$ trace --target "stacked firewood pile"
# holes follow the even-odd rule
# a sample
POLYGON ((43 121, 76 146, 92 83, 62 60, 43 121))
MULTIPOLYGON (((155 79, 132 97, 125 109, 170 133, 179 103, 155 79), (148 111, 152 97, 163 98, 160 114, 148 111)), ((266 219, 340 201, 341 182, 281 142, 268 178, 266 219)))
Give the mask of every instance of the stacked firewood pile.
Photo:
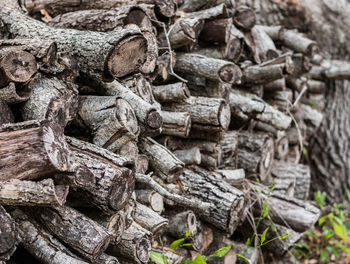
MULTIPOLYGON (((18 245, 43 263, 148 263, 151 250, 164 252, 170 263, 178 263, 199 253, 208 254, 225 245, 232 244, 231 252, 243 254, 255 264, 259 261, 262 249, 279 256, 285 255, 302 236, 302 232, 312 227, 319 217, 319 209, 309 202, 310 168, 299 161, 310 137, 321 123, 324 103, 325 83, 321 81, 325 75, 342 77, 344 67, 324 61, 317 53, 317 44, 299 32, 279 26, 258 25, 256 15, 251 8, 232 1, 154 0, 55 1, 51 0, 0 0, 0 205, 0 260, 9 260, 18 245), (265 207, 275 226, 267 233, 268 238, 289 234, 283 241, 275 240, 261 248, 245 246, 244 241, 254 233, 264 231, 271 223, 266 219, 255 225, 265 207), (167 248, 171 242, 184 236, 189 229, 191 246, 182 248, 176 253, 167 248)), ((215 263, 235 263, 235 254, 229 254, 215 263)))

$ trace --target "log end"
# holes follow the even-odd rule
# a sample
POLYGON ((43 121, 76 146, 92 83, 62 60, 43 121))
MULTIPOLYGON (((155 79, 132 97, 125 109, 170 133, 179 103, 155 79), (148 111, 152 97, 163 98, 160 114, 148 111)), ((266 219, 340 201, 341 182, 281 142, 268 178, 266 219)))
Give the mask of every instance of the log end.
POLYGON ((118 213, 112 216, 107 226, 107 230, 111 232, 113 235, 113 239, 112 243, 114 244, 118 244, 120 241, 125 230, 126 225, 125 220, 125 216, 123 212, 118 212, 118 213))
POLYGON ((159 112, 155 110, 153 110, 149 112, 146 118, 146 124, 152 129, 157 129, 161 127, 163 122, 163 120, 159 112))
POLYGON ((136 253, 138 260, 142 263, 148 263, 150 256, 151 246, 151 242, 147 239, 143 237, 138 241, 138 242, 136 246, 137 250, 136 253))
POLYGON ((1 59, 0 67, 5 75, 9 81, 23 83, 29 81, 32 76, 37 72, 37 64, 34 56, 28 52, 22 51, 10 51, 1 59))
POLYGON ((170 18, 174 16, 176 11, 176 6, 175 1, 171 0, 155 0, 156 7, 156 11, 161 14, 161 15, 165 17, 170 18))
POLYGON ((112 51, 108 57, 107 62, 107 72, 112 76, 118 78, 122 77, 137 71, 140 67, 145 62, 147 55, 147 41, 143 36, 139 35, 135 35, 124 38, 112 51))
POLYGON ((69 190, 69 186, 63 185, 57 185, 53 188, 55 188, 55 195, 57 203, 61 206, 65 204, 66 200, 69 190))
POLYGON ((163 196, 156 192, 155 192, 151 195, 150 200, 150 205, 151 207, 155 212, 160 213, 164 210, 164 203, 163 196))
POLYGON ((221 103, 220 108, 218 114, 218 119, 221 126, 224 130, 227 130, 229 126, 231 119, 231 112, 229 104, 227 104, 224 102, 221 103))
POLYGON ((243 7, 239 7, 234 14, 234 16, 233 21, 235 25, 243 29, 248 31, 252 29, 256 23, 256 15, 253 9, 250 8, 246 6, 241 6, 243 7))
POLYGON ((238 66, 233 64, 229 64, 227 65, 226 65, 219 70, 219 77, 222 82, 232 84, 241 84, 242 72, 238 66))

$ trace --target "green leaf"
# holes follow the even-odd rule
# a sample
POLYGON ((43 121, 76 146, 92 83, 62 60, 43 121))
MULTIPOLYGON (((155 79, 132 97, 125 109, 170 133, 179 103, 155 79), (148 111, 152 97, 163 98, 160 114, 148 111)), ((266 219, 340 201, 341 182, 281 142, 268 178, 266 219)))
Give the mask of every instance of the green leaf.
POLYGON ((314 193, 314 195, 315 199, 321 208, 324 208, 327 194, 325 193, 327 192, 325 192, 318 191, 314 193))
POLYGON ((269 230, 269 227, 267 227, 264 231, 262 235, 261 236, 261 244, 263 244, 266 239, 266 235, 268 230, 269 230))
POLYGON ((309 156, 307 148, 303 145, 302 146, 302 151, 307 161, 309 162, 309 156))
POLYGON ((310 236, 316 239, 318 239, 318 237, 315 232, 311 229, 306 231, 305 230, 304 235, 310 236))
POLYGON ((170 248, 176 251, 178 247, 179 247, 184 243, 185 239, 186 238, 183 238, 176 240, 171 243, 170 248))
POLYGON ((262 205, 264 207, 262 208, 263 214, 263 218, 266 218, 268 214, 268 211, 267 206, 265 200, 262 205))
POLYGON ((347 241, 347 230, 343 223, 339 218, 335 217, 334 217, 331 222, 333 228, 336 235, 340 237, 344 242, 346 245, 347 241))
POLYGON ((152 251, 151 250, 150 255, 151 260, 157 264, 168 264, 167 259, 164 255, 164 254, 158 252, 152 251))
POLYGON ((192 243, 185 243, 179 246, 183 247, 188 246, 192 246, 192 243))
POLYGON ((329 215, 326 215, 322 217, 318 220, 318 224, 321 226, 329 217, 329 215))
POLYGON ((192 261, 194 261, 193 264, 207 264, 207 263, 203 256, 199 254, 198 254, 194 260, 192 261))
POLYGON ((328 245, 327 247, 326 245, 326 250, 327 248, 328 252, 331 252, 337 256, 339 256, 340 253, 338 248, 337 247, 332 245, 328 245))
POLYGON ((248 238, 246 242, 245 243, 246 246, 250 246, 251 244, 251 238, 248 238))
POLYGON ((223 247, 213 253, 210 257, 217 257, 221 258, 225 256, 230 250, 231 249, 231 245, 227 245, 229 246, 223 247))
POLYGON ((341 243, 338 241, 335 240, 331 242, 341 249, 349 256, 350 256, 350 249, 349 249, 341 243))
POLYGON ((329 257, 329 255, 328 251, 327 251, 323 249, 322 248, 320 252, 321 254, 321 262, 322 262, 326 261, 329 257))
POLYGON ((252 261, 241 254, 237 254, 237 256, 248 262, 250 264, 252 264, 252 261))

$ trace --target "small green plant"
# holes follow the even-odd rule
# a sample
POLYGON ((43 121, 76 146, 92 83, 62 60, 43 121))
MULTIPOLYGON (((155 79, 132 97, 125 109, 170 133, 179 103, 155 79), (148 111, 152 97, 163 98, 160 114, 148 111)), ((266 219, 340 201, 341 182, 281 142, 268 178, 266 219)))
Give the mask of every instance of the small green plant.
MULTIPOLYGON (((294 253, 295 257, 299 259, 304 258, 317 257, 321 263, 327 263, 332 255, 336 258, 342 259, 345 256, 350 256, 350 250, 347 246, 348 242, 348 236, 350 229, 350 217, 349 213, 350 197, 349 192, 346 192, 347 197, 346 206, 339 204, 333 205, 329 213, 323 216, 319 219, 316 227, 305 232, 307 240, 297 244, 294 253)), ((318 191, 314 193, 314 197, 321 209, 325 209, 327 193, 318 191)))

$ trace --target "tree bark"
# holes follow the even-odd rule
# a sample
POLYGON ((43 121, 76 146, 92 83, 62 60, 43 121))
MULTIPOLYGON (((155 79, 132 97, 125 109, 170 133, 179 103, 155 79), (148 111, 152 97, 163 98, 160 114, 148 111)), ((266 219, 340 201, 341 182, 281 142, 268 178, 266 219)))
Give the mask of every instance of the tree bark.
POLYGON ((0 150, 0 178, 2 181, 12 179, 34 179, 49 175, 58 172, 64 172, 70 170, 69 152, 68 147, 61 130, 49 121, 37 120, 19 123, 3 125, 0 129, 0 141, 2 146, 0 150))
POLYGON ((201 154, 200 149, 196 147, 191 147, 193 148, 180 150, 175 150, 173 153, 186 165, 200 165, 201 163, 201 154))
POLYGON ((183 174, 180 179, 184 189, 184 194, 188 197, 194 197, 204 202, 210 203, 210 209, 205 211, 198 210, 198 215, 206 221, 218 228, 230 234, 232 234, 241 220, 242 220, 240 215, 245 205, 243 193, 228 184, 214 174, 198 167, 190 167, 194 170, 185 169, 183 174))
POLYGON ((61 206, 65 203, 66 197, 68 194, 68 186, 60 185, 55 186, 52 179, 46 179, 40 182, 24 181, 13 179, 12 180, 0 182, 0 204, 4 205, 21 206, 61 206))
POLYGON ((46 208, 39 211, 30 210, 31 214, 51 233, 52 233, 62 241, 69 246, 80 255, 89 260, 92 261, 98 257, 107 247, 111 239, 111 235, 106 229, 77 211, 74 209, 63 205, 62 207, 46 208))
POLYGON ((140 225, 144 228, 148 230, 156 237, 156 236, 160 236, 168 227, 168 220, 161 216, 150 208, 142 204, 137 202, 136 204, 135 215, 134 220, 140 225))
POLYGON ((1 205, 0 207, 0 240, 0 259, 1 261, 5 261, 9 260, 12 255, 15 251, 18 243, 18 237, 16 233, 16 228, 14 220, 12 218, 1 205))
POLYGON ((179 175, 182 174, 184 165, 177 157, 166 148, 150 138, 142 138, 139 143, 139 147, 141 151, 149 157, 151 166, 157 175, 168 182, 172 182, 178 179, 179 175))
POLYGON ((36 221, 30 218, 20 210, 18 209, 11 212, 12 217, 16 220, 16 229, 21 239, 21 245, 37 259, 43 263, 48 264, 60 264, 64 263, 71 264, 87 264, 88 262, 83 261, 72 253, 54 237, 49 233, 42 228, 36 221))
POLYGON ((142 189, 138 190, 135 190, 136 196, 137 201, 143 204, 148 206, 153 210, 158 213, 161 214, 164 209, 164 205, 163 198, 160 194, 150 189, 142 189))
POLYGON ((180 82, 175 83, 166 85, 152 86, 154 95, 157 100, 161 103, 178 102, 184 101, 186 99, 190 97, 190 92, 186 84, 181 82, 180 82))
POLYGON ((169 220, 169 224, 167 229, 166 232, 170 234, 174 237, 179 239, 185 237, 188 231, 191 236, 196 234, 197 232, 197 223, 198 221, 195 214, 190 210, 188 210, 177 214, 168 216, 169 220))
POLYGON ((72 29, 55 29, 50 27, 23 14, 16 10, 9 8, 5 8, 0 11, 1 17, 1 21, 5 26, 4 30, 14 38, 30 38, 28 39, 38 38, 52 40, 57 42, 58 52, 69 52, 77 61, 80 71, 87 73, 93 70, 102 76, 121 77, 138 70, 146 58, 147 48, 147 43, 137 26, 116 30, 111 33, 84 31, 80 31, 72 29))
POLYGON ((11 81, 8 85, 0 89, 0 98, 8 104, 11 105, 21 103, 26 101, 30 99, 31 94, 32 96, 32 92, 31 88, 24 85, 17 84, 11 81))
POLYGON ((6 102, 1 99, 0 100, 0 114, 1 112, 0 119, 0 126, 4 124, 10 123, 14 123, 15 119, 11 109, 9 107, 6 102))
POLYGON ((89 206, 93 205, 108 213, 121 209, 125 206, 131 195, 134 189, 134 173, 126 167, 128 163, 125 159, 121 158, 115 154, 99 148, 89 143, 70 138, 69 140, 72 161, 78 165, 84 165, 93 173, 97 183, 90 189, 73 191, 72 195, 80 198, 74 200, 81 205, 89 206))
POLYGON ((181 137, 184 138, 188 137, 191 127, 191 118, 189 113, 187 112, 176 112, 162 111, 161 113, 163 121, 162 132, 162 134, 181 137))

